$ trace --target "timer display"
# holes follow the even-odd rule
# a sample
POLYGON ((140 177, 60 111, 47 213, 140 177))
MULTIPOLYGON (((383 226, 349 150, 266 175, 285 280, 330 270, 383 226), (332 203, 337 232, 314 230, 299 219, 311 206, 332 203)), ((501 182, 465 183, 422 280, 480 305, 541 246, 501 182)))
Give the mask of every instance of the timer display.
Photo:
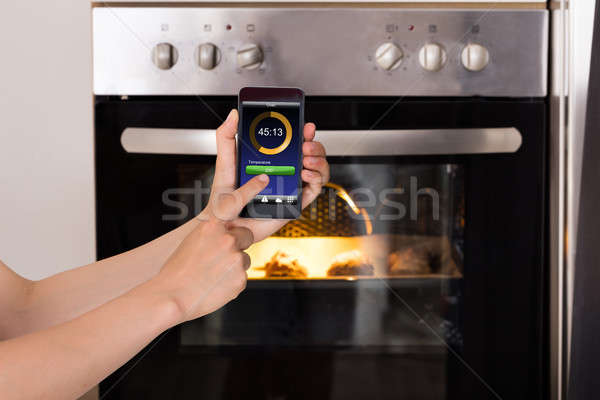
POLYGON ((238 137, 239 157, 240 157, 239 184, 242 185, 256 175, 263 173, 270 175, 270 181, 267 187, 253 200, 258 203, 289 204, 297 204, 301 169, 300 158, 302 143, 300 124, 300 103, 258 104, 254 101, 251 105, 242 103, 241 126, 241 131, 238 137))
POLYGON ((274 155, 282 152, 290 145, 292 138, 292 127, 287 117, 280 112, 272 111, 266 111, 256 116, 252 121, 250 125, 250 139, 253 146, 261 153, 269 155, 274 155))
POLYGON ((267 136, 272 136, 270 135, 277 136, 283 136, 284 132, 283 128, 260 128, 258 132, 257 133, 258 135, 267 136))

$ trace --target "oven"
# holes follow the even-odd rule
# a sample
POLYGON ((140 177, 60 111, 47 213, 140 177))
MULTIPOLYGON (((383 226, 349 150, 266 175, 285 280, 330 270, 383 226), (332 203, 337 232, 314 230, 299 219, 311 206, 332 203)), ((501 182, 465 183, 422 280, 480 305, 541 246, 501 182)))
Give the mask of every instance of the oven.
POLYGON ((331 181, 299 218, 247 251, 253 259, 246 291, 219 311, 167 331, 100 385, 102 399, 173 398, 347 399, 378 398, 459 399, 539 399, 548 397, 547 140, 547 98, 548 14, 542 9, 432 9, 348 7, 130 7, 97 6, 94 10, 94 79, 98 258, 109 257, 148 242, 190 220, 207 204, 215 160, 215 128, 237 103, 236 92, 244 85, 300 86, 307 92, 305 118, 317 124, 317 139, 325 144, 331 166, 331 181))

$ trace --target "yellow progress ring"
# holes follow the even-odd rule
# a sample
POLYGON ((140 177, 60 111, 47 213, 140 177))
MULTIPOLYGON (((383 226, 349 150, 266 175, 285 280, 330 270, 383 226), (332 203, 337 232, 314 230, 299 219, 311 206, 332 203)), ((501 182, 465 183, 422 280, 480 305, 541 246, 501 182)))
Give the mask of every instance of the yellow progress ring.
POLYGON ((291 125, 289 121, 285 116, 280 113, 272 111, 268 111, 258 115, 252 122, 250 126, 250 138, 251 142, 256 149, 260 152, 264 154, 270 155, 274 155, 280 153, 286 149, 291 142, 292 138, 292 129, 291 125), (255 133, 258 123, 267 118, 273 118, 277 119, 282 122, 286 130, 286 135, 284 140, 282 144, 277 147, 273 148, 267 148, 260 145, 256 139, 255 133))

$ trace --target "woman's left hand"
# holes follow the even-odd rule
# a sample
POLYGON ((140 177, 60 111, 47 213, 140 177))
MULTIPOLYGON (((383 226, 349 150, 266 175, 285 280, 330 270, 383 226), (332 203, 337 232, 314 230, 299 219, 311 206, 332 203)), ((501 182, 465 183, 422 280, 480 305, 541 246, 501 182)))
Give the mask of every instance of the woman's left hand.
MULTIPOLYGON (((215 201, 216 196, 229 195, 235 191, 237 165, 236 158, 236 144, 235 137, 238 125, 238 114, 236 110, 232 110, 226 120, 217 130, 217 154, 216 169, 208 207, 198 217, 202 219, 214 216, 225 218, 230 218, 228 211, 216 208, 228 205, 227 201, 215 201)), ((303 168, 301 172, 302 181, 304 182, 302 196, 302 209, 309 205, 320 194, 322 187, 329 179, 329 165, 326 159, 325 149, 322 144, 314 140, 316 126, 312 123, 307 123, 304 127, 303 134, 304 138, 303 151, 303 168)), ((230 222, 232 226, 246 227, 251 230, 254 236, 254 241, 259 241, 273 234, 286 224, 288 220, 274 219, 251 219, 235 217, 230 222)), ((230 200, 235 202, 236 200, 232 195, 230 200)), ((233 209, 238 208, 231 205, 233 209)))

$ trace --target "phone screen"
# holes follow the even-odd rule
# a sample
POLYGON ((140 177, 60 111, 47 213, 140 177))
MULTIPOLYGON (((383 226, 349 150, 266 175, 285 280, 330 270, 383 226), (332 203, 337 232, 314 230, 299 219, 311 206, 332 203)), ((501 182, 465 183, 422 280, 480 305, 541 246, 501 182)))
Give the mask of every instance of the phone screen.
POLYGON ((297 205, 300 200, 300 184, 302 135, 300 130, 301 102, 243 101, 241 105, 241 132, 238 138, 239 158, 239 186, 243 185, 255 176, 261 174, 269 174, 270 181, 267 187, 255 197, 253 203, 267 205, 297 205))

